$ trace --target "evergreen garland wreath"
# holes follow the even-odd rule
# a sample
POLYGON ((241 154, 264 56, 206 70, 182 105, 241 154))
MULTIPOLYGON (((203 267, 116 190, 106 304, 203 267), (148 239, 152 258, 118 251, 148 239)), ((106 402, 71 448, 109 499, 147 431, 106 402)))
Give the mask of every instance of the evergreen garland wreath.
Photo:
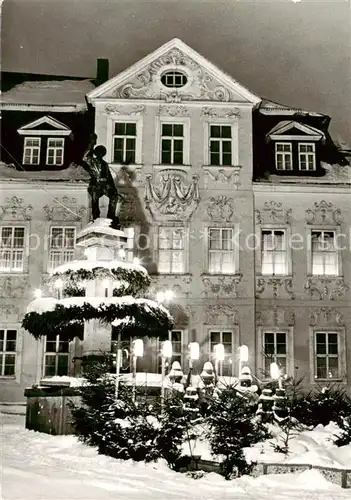
POLYGON ((85 291, 82 283, 96 279, 101 279, 112 278, 113 280, 121 282, 121 286, 113 289, 113 296, 120 296, 129 295, 136 296, 140 296, 146 293, 150 285, 151 281, 147 273, 137 269, 130 269, 122 267, 114 268, 96 267, 90 270, 86 269, 68 270, 62 273, 54 273, 50 280, 53 284, 57 279, 63 280, 63 292, 65 296, 84 296, 85 291))
POLYGON ((22 322, 22 327, 38 339, 46 335, 60 335, 63 340, 73 340, 76 336, 81 337, 83 332, 84 322, 94 319, 98 319, 104 324, 110 324, 116 319, 124 319, 128 317, 132 319, 129 323, 121 323, 118 327, 118 332, 125 338, 135 336, 159 337, 161 341, 168 339, 168 333, 173 327, 173 319, 163 307, 156 308, 152 308, 147 304, 140 303, 114 304, 102 304, 97 308, 86 302, 81 306, 74 305, 66 308, 58 303, 53 310, 42 313, 32 312, 26 314, 22 322))

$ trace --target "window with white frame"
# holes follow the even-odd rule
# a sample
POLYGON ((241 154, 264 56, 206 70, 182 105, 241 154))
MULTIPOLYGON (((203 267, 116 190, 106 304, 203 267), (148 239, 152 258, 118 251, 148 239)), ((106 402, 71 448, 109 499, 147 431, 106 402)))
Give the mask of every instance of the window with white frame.
POLYGON ((209 273, 220 274, 230 274, 235 273, 235 262, 233 234, 234 232, 233 228, 208 228, 208 269, 209 273))
POLYGON ((287 333, 283 332, 264 332, 263 339, 264 367, 265 377, 270 378, 270 367, 271 363, 276 363, 280 369, 282 374, 286 373, 287 367, 287 333))
POLYGON ((137 128, 137 124, 134 122, 116 122, 114 125, 113 148, 113 162, 121 164, 132 164, 136 163, 136 148, 137 128))
POLYGON ((169 88, 178 88, 182 87, 187 84, 187 79, 186 75, 178 71, 170 70, 172 71, 168 71, 161 76, 161 83, 165 86, 169 88))
POLYGON ((183 165, 184 157, 184 124, 178 123, 161 123, 161 164, 183 165))
POLYGON ((334 276, 338 275, 338 254, 336 242, 335 231, 325 230, 313 230, 311 233, 311 238, 312 242, 311 247, 312 271, 312 275, 329 275, 334 276))
POLYGON ((25 228, 23 227, 1 226, 0 243, 0 272, 19 272, 23 271, 24 267, 25 241, 25 228))
POLYGON ((293 170, 292 153, 292 143, 284 143, 277 142, 275 145, 275 162, 277 170, 293 170))
POLYGON ((0 329, 0 376, 15 376, 16 356, 17 330, 13 329, 0 329))
POLYGON ((233 332, 225 330, 223 331, 218 330, 216 331, 210 331, 209 335, 210 341, 210 355, 213 362, 215 361, 215 346, 218 344, 223 344, 224 347, 225 357, 224 361, 219 362, 219 376, 232 376, 234 371, 233 360, 233 332))
POLYGON ((315 378, 317 379, 340 378, 339 357, 339 334, 336 332, 317 332, 315 334, 315 378))
POLYGON ((182 227, 174 228, 176 227, 160 227, 158 237, 158 273, 185 273, 185 267, 186 253, 185 250, 185 229, 182 227))
POLYGON ((59 335, 51 334, 46 336, 45 342, 44 365, 44 377, 59 376, 64 376, 69 374, 69 340, 63 340, 59 335))
POLYGON ((49 271, 51 271, 60 265, 74 260, 75 254, 75 228, 69 227, 52 227, 50 231, 49 250, 49 260, 48 265, 49 271))
POLYGON ((64 138, 47 138, 47 144, 46 165, 55 165, 59 166, 63 165, 64 161, 64 138))
POLYGON ((286 238, 286 234, 285 230, 271 229, 263 229, 261 235, 261 273, 265 275, 286 275, 288 272, 288 260, 286 238))
POLYGON ((210 125, 210 135, 209 139, 210 143, 209 164, 215 166, 227 166, 232 165, 232 129, 231 125, 210 125))
POLYGON ((315 144, 313 143, 299 143, 298 146, 299 168, 302 171, 312 171, 316 170, 316 165, 315 144))
POLYGON ((32 165, 37 165, 40 163, 40 159, 41 137, 25 137, 24 141, 23 160, 23 164, 32 165))

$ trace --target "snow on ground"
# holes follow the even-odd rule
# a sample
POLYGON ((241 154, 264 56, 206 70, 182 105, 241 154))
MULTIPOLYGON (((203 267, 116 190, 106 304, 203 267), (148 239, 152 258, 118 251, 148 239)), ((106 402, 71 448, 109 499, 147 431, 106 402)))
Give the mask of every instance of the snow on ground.
POLYGON ((0 458, 1 462, 2 484, 1 499, 6 500, 132 500, 290 500, 343 500, 350 499, 350 492, 328 482, 315 469, 298 474, 272 475, 255 478, 246 476, 232 481, 226 481, 219 475, 212 473, 196 480, 170 470, 164 463, 152 464, 137 463, 121 461, 97 454, 95 450, 78 442, 74 436, 53 436, 24 429, 24 417, 16 415, 0 415, 2 426, 0 440, 3 448, 0 458))

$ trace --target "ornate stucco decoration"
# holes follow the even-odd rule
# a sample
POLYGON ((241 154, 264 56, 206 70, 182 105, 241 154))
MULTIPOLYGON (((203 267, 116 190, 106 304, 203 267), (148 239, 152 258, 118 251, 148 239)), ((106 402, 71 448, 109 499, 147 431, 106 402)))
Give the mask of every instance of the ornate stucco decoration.
POLYGON ((232 219, 234 212, 234 199, 224 196, 219 196, 215 197, 210 197, 207 208, 207 213, 212 221, 229 221, 232 219))
POLYGON ((231 305, 221 304, 215 304, 213 305, 208 305, 206 308, 206 317, 205 324, 218 324, 235 325, 239 325, 238 318, 238 312, 235 307, 231 305))
POLYGON ((316 202, 313 204, 313 208, 306 210, 306 223, 311 225, 314 224, 324 224, 341 225, 342 220, 341 211, 339 208, 335 208, 331 202, 327 202, 323 200, 320 203, 316 202))
POLYGON ((201 111, 201 116, 204 118, 231 118, 240 116, 240 109, 238 108, 218 108, 204 107, 201 111))
POLYGON ((294 326, 295 324, 295 315, 294 311, 280 307, 274 306, 273 307, 256 312, 256 324, 259 326, 294 326))
POLYGON ((141 206, 138 211, 138 207, 141 203, 138 198, 137 193, 131 192, 126 192, 128 193, 122 192, 124 193, 120 193, 122 200, 120 205, 120 209, 118 215, 121 221, 125 224, 134 222, 139 219, 138 214, 142 210, 141 206))
POLYGON ((333 277, 309 277, 304 287, 308 292, 311 297, 320 300, 334 300, 344 297, 349 288, 345 283, 343 278, 333 277))
POLYGON ((192 176, 192 180, 190 184, 186 184, 184 172, 176 170, 164 170, 160 172, 160 179, 159 184, 155 186, 152 175, 146 175, 145 201, 146 207, 150 213, 153 219, 168 220, 174 220, 189 221, 199 204, 200 198, 198 183, 199 179, 196 175, 192 176))
POLYGON ((111 115, 128 115, 133 116, 141 114, 143 114, 146 112, 146 108, 144 105, 126 106, 117 105, 111 104, 106 104, 104 108, 104 114, 111 115))
POLYGON ((310 326, 314 327, 317 326, 323 327, 334 326, 344 326, 344 318, 343 314, 339 311, 333 308, 325 307, 314 309, 310 314, 310 326))
POLYGON ((158 111, 158 115, 161 116, 181 117, 185 117, 189 116, 189 111, 187 107, 186 106, 178 105, 170 105, 166 106, 160 106, 158 111))
POLYGON ((205 189, 213 185, 215 189, 216 188, 221 189, 225 187, 225 186, 229 189, 237 189, 240 185, 239 179, 241 166, 226 167, 220 166, 219 167, 213 166, 203 166, 204 178, 204 183, 205 189))
POLYGON ((59 198, 55 197, 53 200, 53 205, 45 205, 43 209, 45 213, 46 220, 51 221, 81 221, 86 213, 86 207, 83 205, 78 206, 76 198, 70 198, 66 196, 59 198))
POLYGON ((113 97, 122 98, 164 99, 167 102, 178 102, 192 100, 229 102, 232 98, 232 93, 212 76, 201 66, 191 58, 178 49, 174 48, 169 50, 168 52, 152 62, 149 66, 130 81, 116 89, 113 93, 113 97), (186 73, 189 82, 183 88, 173 89, 168 89, 161 84, 160 80, 160 76, 165 69, 175 69, 186 73))
POLYGON ((273 200, 271 201, 267 201, 265 202, 262 210, 255 209, 256 221, 257 224, 261 224, 270 222, 273 223, 278 223, 291 224, 292 218, 291 219, 292 209, 285 210, 282 205, 282 203, 273 200))
POLYGON ((24 203, 24 199, 16 196, 5 199, 5 203, 2 205, 0 205, 0 220, 31 220, 32 217, 31 212, 33 208, 32 205, 26 204, 24 203))
POLYGON ((286 295, 292 299, 295 299, 295 294, 293 291, 293 285, 291 277, 261 277, 256 279, 256 298, 260 298, 260 296, 264 294, 268 297, 274 297, 272 298, 282 297, 286 295))
POLYGON ((156 293, 161 291, 164 292, 171 289, 175 296, 175 300, 180 297, 188 297, 190 293, 190 285, 192 281, 192 275, 188 274, 184 275, 168 274, 160 274, 158 275, 150 275, 151 281, 151 285, 150 290, 151 296, 155 297, 156 293))
POLYGON ((202 293, 208 298, 214 297, 217 298, 221 297, 234 298, 238 298, 238 286, 241 281, 242 277, 241 275, 226 276, 220 275, 203 275, 202 279, 204 290, 202 293))
POLYGON ((0 313, 2 317, 7 317, 5 318, 14 317, 18 317, 19 315, 19 307, 13 304, 0 304, 0 313))
POLYGON ((21 275, 19 276, 0 276, 0 298, 21 298, 25 296, 28 289, 28 277, 21 275))

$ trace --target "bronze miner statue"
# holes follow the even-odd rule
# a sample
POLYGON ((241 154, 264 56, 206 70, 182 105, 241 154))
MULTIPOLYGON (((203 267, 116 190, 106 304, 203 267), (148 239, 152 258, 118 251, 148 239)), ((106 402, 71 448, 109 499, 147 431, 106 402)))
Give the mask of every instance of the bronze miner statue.
POLYGON ((106 154, 106 148, 101 145, 96 146, 97 137, 96 134, 92 134, 89 140, 88 147, 83 157, 83 168, 89 173, 90 177, 88 192, 91 198, 92 206, 92 214, 93 220, 99 219, 100 215, 99 201, 102 196, 106 195, 109 200, 107 218, 112 220, 111 228, 120 229, 119 219, 116 211, 118 200, 123 198, 118 192, 107 162, 103 158, 106 154))

